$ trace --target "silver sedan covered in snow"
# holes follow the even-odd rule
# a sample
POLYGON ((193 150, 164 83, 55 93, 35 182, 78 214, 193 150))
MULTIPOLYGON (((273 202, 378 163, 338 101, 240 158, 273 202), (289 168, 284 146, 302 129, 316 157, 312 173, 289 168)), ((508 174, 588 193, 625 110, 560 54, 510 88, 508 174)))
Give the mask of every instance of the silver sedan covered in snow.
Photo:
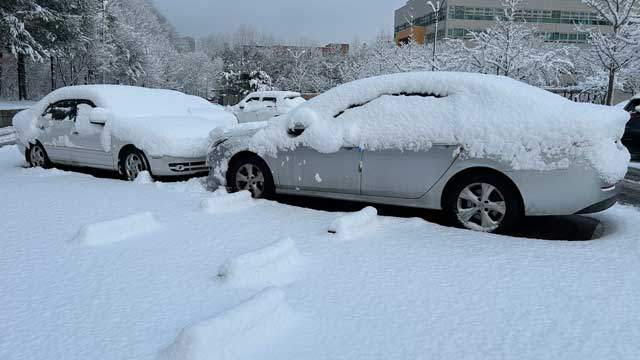
POLYGON ((623 110, 588 104, 577 104, 542 90, 503 77, 452 73, 409 73, 366 79, 340 86, 308 102, 285 116, 260 125, 231 128, 212 133, 213 143, 208 160, 211 169, 210 187, 225 186, 233 191, 248 190, 256 197, 266 197, 278 193, 443 210, 462 226, 470 229, 491 232, 514 225, 523 216, 582 214, 601 211, 615 205, 629 159, 628 151, 619 143, 628 116, 623 110))

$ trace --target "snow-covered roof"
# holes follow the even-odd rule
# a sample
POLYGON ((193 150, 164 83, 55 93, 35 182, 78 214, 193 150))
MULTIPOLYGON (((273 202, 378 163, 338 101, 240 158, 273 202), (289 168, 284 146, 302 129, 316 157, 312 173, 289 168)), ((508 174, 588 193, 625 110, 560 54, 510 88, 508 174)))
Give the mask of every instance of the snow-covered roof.
POLYGON ((34 108, 40 108, 39 112, 44 111, 48 105, 57 101, 69 99, 84 99, 92 101, 96 106, 107 108, 115 114, 129 117, 148 116, 156 114, 161 115, 178 115, 187 114, 190 110, 205 107, 211 107, 210 103, 204 99, 182 93, 177 91, 145 88, 132 86, 116 85, 82 85, 61 88, 54 91, 41 100, 34 108))
POLYGON ((260 91, 256 92, 253 92, 249 94, 246 98, 270 98, 268 97, 280 99, 285 98, 297 97, 301 96, 301 94, 297 92, 285 91, 260 91))
POLYGON ((624 177, 629 158, 628 152, 616 143, 621 137, 629 115, 619 109, 597 105, 575 103, 551 93, 505 77, 468 73, 425 72, 396 74, 360 80, 337 87, 301 105, 285 116, 272 120, 267 128, 257 132, 249 141, 249 148, 260 153, 273 153, 280 149, 289 149, 303 144, 324 153, 338 152, 342 146, 357 146, 372 150, 390 149, 413 150, 427 150, 434 144, 461 144, 470 157, 493 158, 511 165, 514 169, 533 170, 549 170, 568 166, 570 159, 577 157, 585 158, 608 180, 618 180, 624 177), (296 124, 303 124, 307 130, 299 137, 289 137, 286 130, 296 124))

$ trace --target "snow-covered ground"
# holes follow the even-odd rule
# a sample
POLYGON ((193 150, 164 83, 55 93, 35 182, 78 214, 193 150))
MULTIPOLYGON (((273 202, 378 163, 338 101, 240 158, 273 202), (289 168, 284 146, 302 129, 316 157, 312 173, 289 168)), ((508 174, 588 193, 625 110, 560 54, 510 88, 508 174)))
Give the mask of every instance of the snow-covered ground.
POLYGON ((198 180, 175 184, 131 183, 54 170, 25 169, 18 151, 12 146, 0 149, 0 275, 0 359, 374 359, 636 359, 640 357, 640 251, 637 229, 640 211, 620 205, 599 216, 606 228, 604 238, 588 242, 526 240, 446 228, 417 219, 379 218, 373 209, 350 215, 296 208, 268 201, 254 201, 245 196, 206 193, 198 180))

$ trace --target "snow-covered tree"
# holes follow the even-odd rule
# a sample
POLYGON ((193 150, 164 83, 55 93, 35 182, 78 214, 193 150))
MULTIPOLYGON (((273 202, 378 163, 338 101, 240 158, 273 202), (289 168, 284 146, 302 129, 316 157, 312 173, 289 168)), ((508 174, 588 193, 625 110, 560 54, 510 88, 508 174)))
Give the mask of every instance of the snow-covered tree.
POLYGON ((564 74, 568 74, 573 64, 567 58, 567 49, 546 44, 543 38, 537 35, 537 29, 519 17, 519 6, 522 0, 501 0, 504 12, 503 17, 496 18, 495 25, 481 32, 470 32, 471 39, 468 45, 463 44, 462 52, 454 47, 453 51, 462 55, 466 52, 468 61, 464 63, 466 71, 502 75, 529 82, 534 85, 542 85, 560 82, 560 77, 564 74))
POLYGON ((608 32, 608 28, 579 26, 579 29, 587 33, 591 47, 590 55, 594 62, 599 63, 607 74, 607 87, 606 104, 612 105, 617 82, 617 77, 620 73, 638 65, 638 54, 640 50, 640 19, 639 14, 640 0, 582 0, 593 8, 600 16, 610 24, 612 30, 608 32))

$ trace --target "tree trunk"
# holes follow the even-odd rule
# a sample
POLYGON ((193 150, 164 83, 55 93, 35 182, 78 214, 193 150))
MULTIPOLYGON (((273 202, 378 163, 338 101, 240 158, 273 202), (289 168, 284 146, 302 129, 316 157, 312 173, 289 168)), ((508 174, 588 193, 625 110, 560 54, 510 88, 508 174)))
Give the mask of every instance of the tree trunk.
POLYGON ((2 93, 3 85, 2 87, 3 83, 3 53, 1 49, 0 52, 0 98, 2 98, 2 97, 3 91, 2 93))
POLYGON ((610 69, 609 74, 609 80, 607 94, 605 102, 605 106, 606 105, 612 106, 613 104, 615 89, 615 84, 616 72, 614 69, 610 69))
POLYGON ((17 64, 18 78, 18 90, 19 100, 27 100, 28 98, 26 79, 26 71, 25 56, 22 54, 18 54, 17 64))
POLYGON ((54 57, 52 56, 50 56, 50 68, 51 86, 51 91, 54 91, 56 88, 55 74, 54 61, 54 57))

